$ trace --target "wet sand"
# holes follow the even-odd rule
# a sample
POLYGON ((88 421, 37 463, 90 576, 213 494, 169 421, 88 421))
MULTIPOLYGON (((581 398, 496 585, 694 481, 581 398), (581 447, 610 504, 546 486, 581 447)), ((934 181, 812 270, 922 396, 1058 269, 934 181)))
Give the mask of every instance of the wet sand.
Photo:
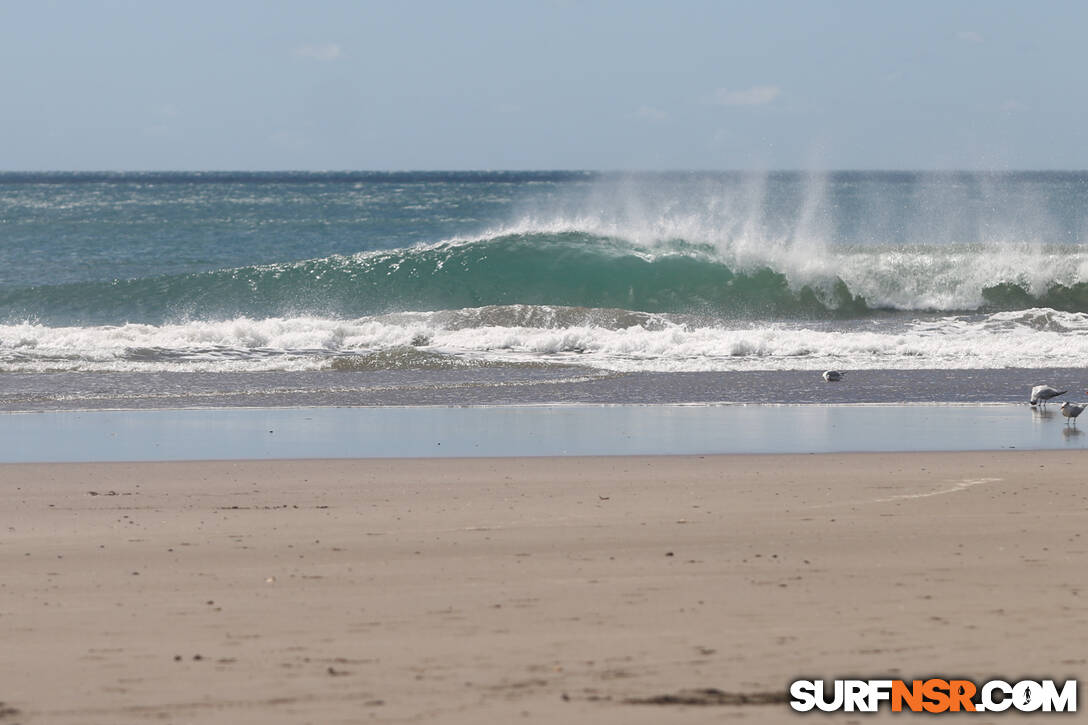
POLYGON ((793 716, 783 698, 792 679, 853 677, 1084 678, 1088 668, 1080 633, 1088 630, 1083 577, 1088 568, 1088 454, 1076 451, 638 457, 33 464, 0 465, 0 624, 5 634, 0 673, 0 723, 177 723, 538 722, 545 723, 778 722, 793 716), (632 703, 707 687, 743 697, 702 694, 703 705, 632 703))
POLYGON ((78 411, 0 414, 0 463, 45 462, 374 458, 445 458, 472 457, 763 454, 991 450, 1088 450, 1088 422, 1083 429, 1069 424, 1055 405, 1033 409, 1025 404, 967 405, 602 405, 356 408, 182 409, 127 411, 78 411))

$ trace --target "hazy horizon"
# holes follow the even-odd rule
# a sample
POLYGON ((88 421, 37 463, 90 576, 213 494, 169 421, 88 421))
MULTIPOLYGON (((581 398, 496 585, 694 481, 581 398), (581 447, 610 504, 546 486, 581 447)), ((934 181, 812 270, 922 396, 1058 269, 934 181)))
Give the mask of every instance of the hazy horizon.
POLYGON ((585 168, 478 168, 184 168, 174 168, 0 169, 0 177, 63 175, 95 176, 152 175, 215 175, 260 176, 280 174, 287 175, 423 175, 427 174, 518 175, 595 175, 604 176, 645 175, 744 175, 763 176, 786 175, 811 176, 836 175, 971 175, 975 176, 1033 174, 1072 175, 1088 174, 1088 168, 824 168, 815 169, 795 168, 720 168, 601 169, 585 168))

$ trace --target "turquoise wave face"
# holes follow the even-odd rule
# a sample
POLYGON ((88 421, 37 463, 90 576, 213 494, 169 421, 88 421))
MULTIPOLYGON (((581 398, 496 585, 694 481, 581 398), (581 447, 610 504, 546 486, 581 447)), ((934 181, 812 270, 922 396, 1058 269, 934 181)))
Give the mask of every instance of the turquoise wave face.
POLYGON ((1088 311, 1088 284, 1051 282, 1033 294, 1026 284, 1002 280, 987 284, 977 271, 988 252, 914 250, 914 259, 901 250, 821 258, 802 275, 789 257, 744 266, 725 260, 715 248, 676 240, 646 249, 620 239, 575 232, 510 234, 477 240, 180 275, 5 289, 0 292, 0 319, 9 323, 27 320, 56 325, 111 324, 299 316, 350 318, 404 311, 452 310, 497 305, 540 305, 702 315, 722 319, 809 319, 864 317, 886 309, 942 311, 988 311, 1042 307, 1071 311, 1088 311), (978 290, 945 295, 949 304, 933 304, 939 287, 974 285, 978 290), (961 270, 962 281, 942 279, 949 270, 961 270), (882 297, 889 294, 907 303, 887 304, 882 297))
POLYGON ((450 310, 491 305, 546 305, 712 315, 718 317, 818 317, 863 315, 869 311, 864 300, 852 294, 840 278, 831 278, 818 285, 791 286, 785 274, 763 266, 741 272, 712 257, 710 251, 678 242, 649 255, 619 241, 577 233, 508 235, 481 241, 330 257, 291 263, 138 279, 10 289, 0 292, 0 319, 11 321, 29 319, 48 324, 107 324, 123 322, 161 323, 169 320, 314 315, 329 317, 356 317, 402 311, 450 310))

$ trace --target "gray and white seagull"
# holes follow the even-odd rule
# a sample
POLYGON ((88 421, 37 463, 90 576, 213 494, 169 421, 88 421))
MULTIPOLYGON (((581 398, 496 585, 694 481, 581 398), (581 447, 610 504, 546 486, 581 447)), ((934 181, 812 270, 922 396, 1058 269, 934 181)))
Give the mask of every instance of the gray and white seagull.
POLYGON ((1033 407, 1040 403, 1045 407, 1047 401, 1055 397, 1063 394, 1067 392, 1065 389, 1060 391, 1053 387, 1048 385, 1037 385, 1032 388, 1029 404, 1033 407))
POLYGON ((1061 404, 1060 408, 1063 415, 1068 419, 1066 424, 1068 425, 1070 419, 1073 423, 1073 426, 1076 426, 1075 420, 1084 410, 1086 406, 1085 404, 1079 404, 1066 401, 1061 404))

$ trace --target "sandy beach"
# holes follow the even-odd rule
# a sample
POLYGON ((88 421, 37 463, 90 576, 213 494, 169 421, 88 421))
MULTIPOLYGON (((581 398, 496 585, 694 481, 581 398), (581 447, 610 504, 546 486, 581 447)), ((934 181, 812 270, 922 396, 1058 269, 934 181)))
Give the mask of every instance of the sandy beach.
POLYGON ((1083 451, 561 458, 26 464, 0 465, 4 536, 0 540, 0 624, 5 634, 0 669, 0 723, 26 723, 685 722, 778 722, 793 716, 785 702, 788 683, 797 678, 959 676, 971 679, 1083 678, 1088 668, 1081 634, 1088 629, 1082 579, 1088 568, 1088 506, 1083 451), (696 704, 652 704, 675 694, 696 704))

